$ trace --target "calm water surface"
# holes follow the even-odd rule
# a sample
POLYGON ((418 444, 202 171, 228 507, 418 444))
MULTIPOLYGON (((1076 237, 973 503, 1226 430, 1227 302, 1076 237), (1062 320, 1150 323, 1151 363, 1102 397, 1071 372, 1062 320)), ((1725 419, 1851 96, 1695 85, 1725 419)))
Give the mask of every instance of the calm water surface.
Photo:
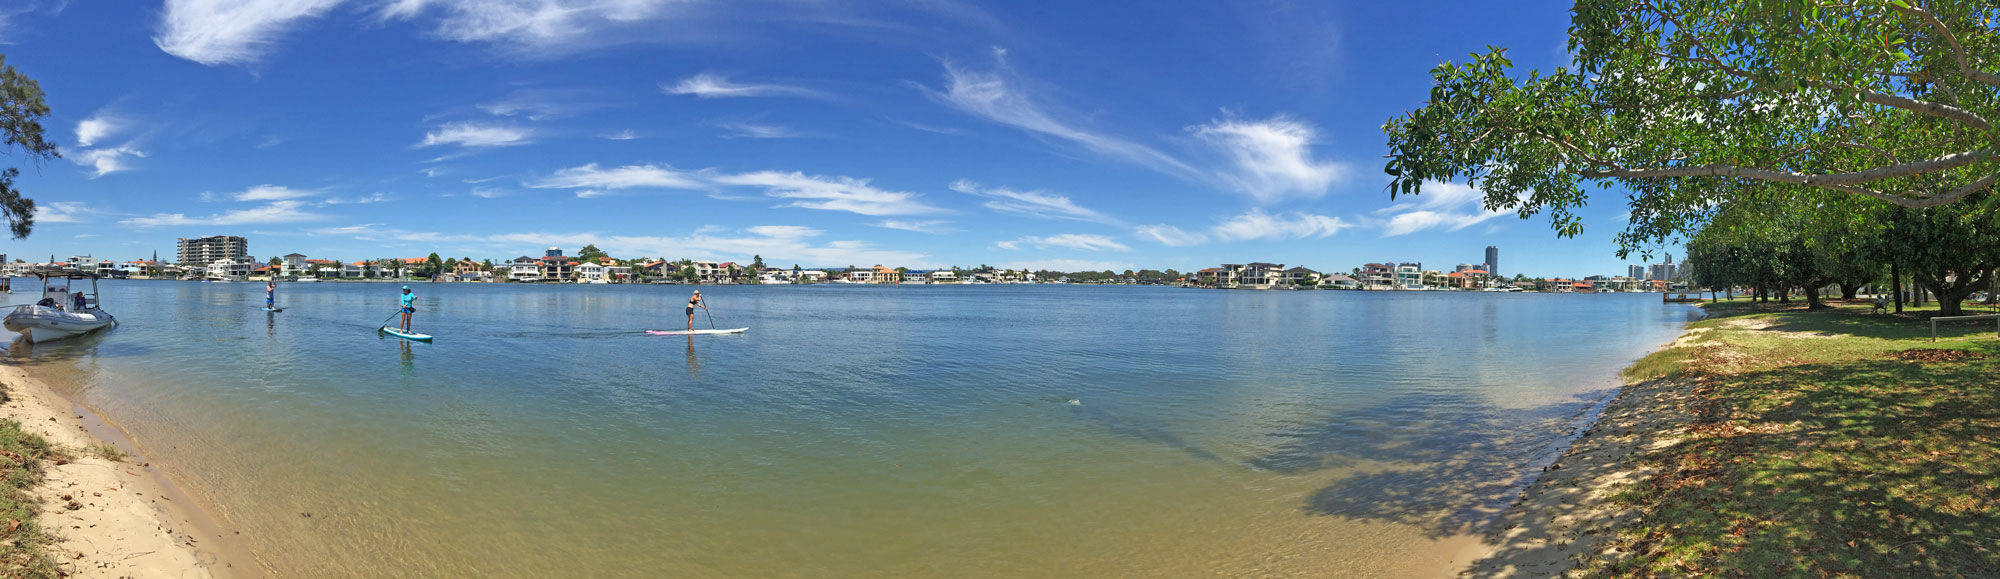
POLYGON ((825 577, 1391 576, 1425 572, 1422 551, 1482 520, 1615 382, 1615 371, 1676 335, 1695 309, 1659 303, 1657 294, 1578 295, 1382 292, 1217 292, 1165 288, 1048 286, 706 287, 719 327, 751 327, 744 335, 658 338, 642 330, 677 328, 688 287, 421 284, 417 329, 439 336, 433 345, 381 338, 374 330, 395 309, 393 284, 283 284, 280 314, 262 313, 262 283, 104 282, 104 304, 124 325, 99 337, 11 350, 53 386, 119 422, 145 453, 219 508, 228 528, 241 531, 265 565, 282 575, 825 577))

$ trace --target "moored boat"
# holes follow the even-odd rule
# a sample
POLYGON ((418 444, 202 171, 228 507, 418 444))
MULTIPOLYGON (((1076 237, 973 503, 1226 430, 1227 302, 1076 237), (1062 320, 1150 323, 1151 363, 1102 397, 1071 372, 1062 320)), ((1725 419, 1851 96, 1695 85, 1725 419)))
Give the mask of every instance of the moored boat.
POLYGON ((43 343, 70 338, 114 326, 116 322, 114 317, 99 307, 95 273, 64 269, 33 271, 35 276, 43 280, 43 298, 34 304, 18 306, 0 321, 0 327, 22 334, 29 343, 43 343), (91 279, 91 287, 88 292, 71 288, 71 280, 91 279), (50 282, 54 279, 60 279, 64 282, 60 287, 50 282))

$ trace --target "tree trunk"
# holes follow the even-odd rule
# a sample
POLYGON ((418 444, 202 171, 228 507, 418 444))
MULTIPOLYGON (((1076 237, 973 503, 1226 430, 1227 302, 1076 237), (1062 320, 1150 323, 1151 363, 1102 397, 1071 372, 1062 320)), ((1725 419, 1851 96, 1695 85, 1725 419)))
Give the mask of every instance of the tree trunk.
POLYGON ((1841 299, 1846 300, 1852 300, 1856 299, 1860 284, 1848 283, 1843 282, 1839 284, 1841 299))
POLYGON ((1782 285, 1777 288, 1777 294, 1779 303, 1784 304, 1788 304, 1792 301, 1790 299, 1791 287, 1782 285))
POLYGON ((1815 310, 1827 307, 1821 301, 1820 292, 1821 294, 1821 286, 1813 285, 1809 285, 1801 289, 1806 297, 1808 305, 1808 310, 1815 310))
POLYGON ((2000 268, 1994 268, 1987 271, 1986 276, 1988 283, 1987 297, 1984 303, 1987 305, 2000 305, 2000 268))

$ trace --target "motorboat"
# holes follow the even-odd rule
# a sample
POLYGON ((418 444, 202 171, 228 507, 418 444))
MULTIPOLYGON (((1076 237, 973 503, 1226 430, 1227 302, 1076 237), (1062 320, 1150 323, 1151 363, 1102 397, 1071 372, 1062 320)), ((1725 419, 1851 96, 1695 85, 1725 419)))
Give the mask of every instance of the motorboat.
POLYGON ((317 277, 313 276, 302 276, 294 279, 295 282, 301 282, 306 283, 317 282, 321 281, 317 277))
POLYGON ((31 274, 43 280, 43 297, 35 304, 17 306, 0 321, 0 327, 22 334, 29 343, 45 343, 74 337, 117 325, 115 318, 100 308, 97 281, 100 277, 94 273, 68 269, 37 270, 31 274), (88 291, 72 288, 72 281, 87 278, 92 282, 88 291), (52 280, 62 280, 60 287, 52 280))

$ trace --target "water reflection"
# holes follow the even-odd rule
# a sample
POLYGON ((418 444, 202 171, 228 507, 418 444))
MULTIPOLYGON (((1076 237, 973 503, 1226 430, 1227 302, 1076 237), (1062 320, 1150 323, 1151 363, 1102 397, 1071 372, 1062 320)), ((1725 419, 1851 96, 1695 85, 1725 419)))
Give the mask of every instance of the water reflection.
POLYGON ((701 363, 696 354, 693 335, 687 335, 686 356, 687 367, 690 379, 696 381, 700 381, 700 375, 701 363))

